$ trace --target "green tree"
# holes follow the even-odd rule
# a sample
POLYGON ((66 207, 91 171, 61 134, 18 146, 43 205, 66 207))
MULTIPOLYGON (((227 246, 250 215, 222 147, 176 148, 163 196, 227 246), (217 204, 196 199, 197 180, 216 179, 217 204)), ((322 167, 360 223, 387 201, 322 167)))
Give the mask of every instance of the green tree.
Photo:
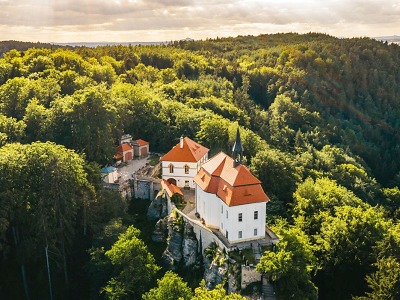
POLYGON ((143 295, 141 299, 148 300, 174 300, 179 299, 190 300, 193 295, 192 290, 188 287, 187 283, 183 281, 181 277, 171 271, 167 271, 163 277, 157 281, 157 287, 152 289, 143 295))
POLYGON ((48 132, 49 120, 48 121, 49 111, 44 106, 40 104, 36 98, 33 98, 29 103, 26 108, 25 114, 23 120, 26 125, 26 138, 28 142, 32 142, 41 140, 45 140, 48 132))
POLYGON ((51 111, 51 128, 53 132, 55 141, 68 147, 85 153, 89 161, 96 161, 100 163, 106 163, 112 160, 115 150, 113 144, 114 139, 117 137, 120 131, 117 126, 118 122, 118 117, 116 108, 110 103, 108 103, 109 93, 104 85, 96 87, 90 87, 80 91, 71 96, 59 99, 55 101, 51 111))
POLYGON ((320 231, 321 224, 326 218, 326 216, 333 216, 335 213, 335 209, 344 205, 356 207, 367 207, 367 205, 358 198, 350 191, 343 187, 338 185, 335 181, 325 178, 319 178, 315 180, 308 178, 303 183, 298 186, 294 196, 295 199, 293 211, 294 211, 293 217, 295 218, 296 224, 308 234, 313 235, 320 231))
POLYGON ((318 299, 317 287, 311 282, 311 271, 316 269, 316 260, 313 253, 311 244, 306 234, 296 227, 288 225, 284 223, 280 223, 277 227, 274 227, 275 232, 277 232, 280 238, 276 251, 266 251, 261 258, 256 270, 263 274, 271 281, 276 283, 278 295, 285 299, 293 298, 296 299, 318 299))
POLYGON ((14 118, 4 116, 4 115, 0 114, 0 133, 2 133, 3 137, 2 142, 0 142, 0 146, 4 145, 7 141, 8 143, 13 142, 21 142, 25 136, 25 132, 24 131, 26 127, 26 124, 22 121, 18 121, 14 118))
POLYGON ((215 289, 211 290, 207 290, 205 282, 203 279, 200 283, 199 287, 195 288, 194 296, 190 299, 195 300, 245 300, 246 298, 238 294, 234 293, 232 293, 228 295, 227 294, 222 284, 217 285, 215 289))
POLYGON ((203 120, 200 125, 200 129, 196 136, 200 143, 210 148, 213 153, 217 153, 220 151, 227 151, 228 142, 229 138, 229 121, 221 117, 217 116, 218 117, 203 120))
POLYGON ((357 297, 352 298, 355 300, 394 300, 400 298, 400 263, 397 258, 391 257, 387 257, 379 260, 375 265, 377 268, 377 272, 367 275, 366 279, 368 286, 371 291, 366 293, 365 296, 357 297))
MULTIPOLYGON (((69 280, 67 265, 67 259, 79 218, 86 218, 80 214, 84 205, 82 199, 92 194, 92 188, 87 179, 87 175, 84 169, 84 159, 72 151, 62 146, 49 143, 34 143, 26 145, 10 144, 0 148, 0 169, 3 174, 0 179, 0 207, 7 207, 7 219, 2 221, 10 233, 6 240, 11 250, 11 255, 15 255, 21 272, 22 284, 25 295, 29 298, 29 292, 26 275, 26 264, 31 263, 45 263, 44 257, 49 255, 49 251, 56 254, 52 259, 58 263, 52 266, 53 270, 57 266, 58 271, 63 271, 64 279, 67 284, 69 280)), ((51 269, 47 261, 47 269, 44 265, 42 270, 51 269)), ((35 278, 29 278, 34 282, 35 278)))
POLYGON ((320 233, 315 236, 317 242, 315 251, 320 263, 321 270, 318 275, 320 280, 322 280, 322 285, 320 285, 321 295, 330 299, 332 294, 339 298, 347 298, 351 295, 356 295, 366 290, 365 284, 363 279, 370 270, 370 265, 377 261, 374 253, 374 249, 383 238, 391 223, 386 220, 383 210, 375 207, 364 208, 344 205, 336 207, 334 215, 325 215, 320 229, 320 233))
POLYGON ((113 276, 108 282, 104 289, 105 294, 108 299, 119 299, 132 296, 139 297, 147 288, 154 276, 160 268, 155 263, 154 257, 148 252, 147 247, 141 239, 139 239, 140 231, 132 226, 129 226, 126 232, 120 235, 118 240, 111 248, 111 249, 105 252, 105 256, 110 260, 113 267, 113 276))
POLYGON ((288 155, 281 151, 269 148, 265 148, 263 151, 259 151, 251 160, 251 170, 256 177, 262 182, 263 187, 266 192, 275 195, 286 204, 291 203, 293 198, 293 194, 296 188, 296 184, 300 181, 300 178, 296 171, 294 163, 288 155))

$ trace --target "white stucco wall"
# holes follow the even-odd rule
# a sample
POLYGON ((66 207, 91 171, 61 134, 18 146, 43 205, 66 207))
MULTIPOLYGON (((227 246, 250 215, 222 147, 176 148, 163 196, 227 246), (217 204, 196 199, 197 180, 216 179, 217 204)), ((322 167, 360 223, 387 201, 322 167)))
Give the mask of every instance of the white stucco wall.
POLYGON ((114 171, 110 173, 104 174, 103 172, 103 181, 107 183, 112 183, 116 182, 118 178, 118 173, 116 169, 115 171, 114 171))
POLYGON ((200 214, 200 218, 202 218, 205 220, 205 224, 209 227, 220 228, 220 224, 221 216, 220 209, 221 211, 220 205, 221 199, 214 194, 208 193, 204 191, 200 188, 196 188, 196 211, 200 214))
POLYGON ((221 201, 222 205, 224 208, 224 218, 220 220, 223 221, 223 225, 224 229, 220 228, 220 232, 226 236, 226 231, 228 231, 228 239, 230 243, 241 242, 255 239, 259 239, 265 237, 265 229, 266 207, 266 202, 256 203, 234 206, 230 207, 221 201), (254 212, 258 210, 258 217, 255 221, 254 216, 254 212), (239 213, 242 213, 242 220, 243 221, 239 222, 239 213), (242 231, 242 238, 239 238, 239 231, 242 231), (257 229, 257 235, 254 235, 254 229, 257 229), (226 218, 226 211, 228 211, 228 218, 226 218))
POLYGON ((205 221, 205 223, 208 227, 217 228, 225 237, 228 230, 228 239, 230 243, 241 242, 263 238, 265 237, 266 202, 248 204, 230 207, 217 196, 214 194, 205 192, 201 188, 197 187, 196 190, 196 210, 205 221), (258 218, 254 220, 254 212, 258 210, 258 218), (239 213, 242 213, 242 222, 239 221, 239 213), (239 231, 242 231, 242 237, 239 239, 239 231), (254 235, 254 229, 257 229, 257 235, 254 235))
POLYGON ((167 179, 171 178, 175 179, 177 183, 177 186, 181 188, 185 187, 185 181, 189 181, 189 188, 195 188, 195 183, 194 185, 193 179, 199 170, 201 165, 208 159, 208 154, 206 154, 197 162, 180 162, 162 161, 162 179, 169 180, 167 179), (189 173, 185 175, 185 170, 184 168, 185 164, 189 166, 189 173), (174 172, 170 174, 170 169, 169 167, 171 163, 174 167, 174 172))

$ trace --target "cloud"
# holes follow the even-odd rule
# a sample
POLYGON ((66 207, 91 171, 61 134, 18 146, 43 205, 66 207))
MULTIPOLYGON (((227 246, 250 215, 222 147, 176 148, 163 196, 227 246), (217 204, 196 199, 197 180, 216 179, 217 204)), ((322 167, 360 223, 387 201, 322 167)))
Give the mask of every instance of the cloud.
POLYGON ((267 33, 281 31, 321 31, 341 36, 378 35, 396 34, 393 30, 400 27, 400 0, 324 0, 304 0, 300 2, 295 0, 177 0, 17 0, 0 0, 0 39, 20 39, 29 40, 31 35, 48 41, 55 38, 91 37, 102 32, 107 36, 101 36, 101 40, 106 40, 108 36, 115 38, 129 36, 130 41, 139 40, 143 37, 153 38, 157 35, 157 40, 165 40, 176 34, 175 40, 184 37, 187 33, 193 37, 200 38, 229 35, 267 33), (353 34, 348 30, 353 29, 353 34))

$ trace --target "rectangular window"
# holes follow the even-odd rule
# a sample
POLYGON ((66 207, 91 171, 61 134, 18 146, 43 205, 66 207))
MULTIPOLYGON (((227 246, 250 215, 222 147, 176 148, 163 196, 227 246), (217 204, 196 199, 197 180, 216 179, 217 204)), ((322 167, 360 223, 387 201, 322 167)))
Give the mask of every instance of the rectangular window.
POLYGON ((238 238, 241 239, 242 237, 242 231, 239 231, 238 234, 238 238))
POLYGON ((258 211, 254 211, 254 220, 257 220, 258 218, 258 211))
POLYGON ((228 210, 226 210, 226 217, 228 220, 228 210))
POLYGON ((221 204, 221 214, 223 214, 223 206, 221 204))
POLYGON ((221 223, 221 229, 223 229, 223 223, 221 223))
POLYGON ((238 216, 238 221, 241 222, 242 222, 242 213, 239 213, 238 216))
POLYGON ((258 232, 256 227, 254 230, 254 236, 257 236, 258 232))

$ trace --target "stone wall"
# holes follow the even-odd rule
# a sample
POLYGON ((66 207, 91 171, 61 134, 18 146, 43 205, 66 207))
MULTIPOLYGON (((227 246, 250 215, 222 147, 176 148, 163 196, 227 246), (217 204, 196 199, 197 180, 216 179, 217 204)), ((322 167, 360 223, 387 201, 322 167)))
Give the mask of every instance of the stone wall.
POLYGON ((255 267, 242 265, 241 270, 241 288, 243 289, 248 285, 251 283, 256 282, 260 282, 262 278, 261 279, 261 274, 257 272, 255 267))
POLYGON ((160 192, 161 188, 160 180, 149 177, 141 176, 136 176, 130 181, 132 181, 133 191, 132 196, 136 198, 144 199, 149 200, 153 200, 159 190, 160 192))
POLYGON ((201 241, 201 249, 203 250, 209 246, 212 242, 214 242, 218 245, 220 249, 225 249, 227 252, 228 250, 224 244, 219 240, 211 230, 203 225, 198 221, 195 221, 191 219, 186 215, 180 211, 176 210, 184 219, 184 221, 191 224, 194 232, 198 241, 201 241))

